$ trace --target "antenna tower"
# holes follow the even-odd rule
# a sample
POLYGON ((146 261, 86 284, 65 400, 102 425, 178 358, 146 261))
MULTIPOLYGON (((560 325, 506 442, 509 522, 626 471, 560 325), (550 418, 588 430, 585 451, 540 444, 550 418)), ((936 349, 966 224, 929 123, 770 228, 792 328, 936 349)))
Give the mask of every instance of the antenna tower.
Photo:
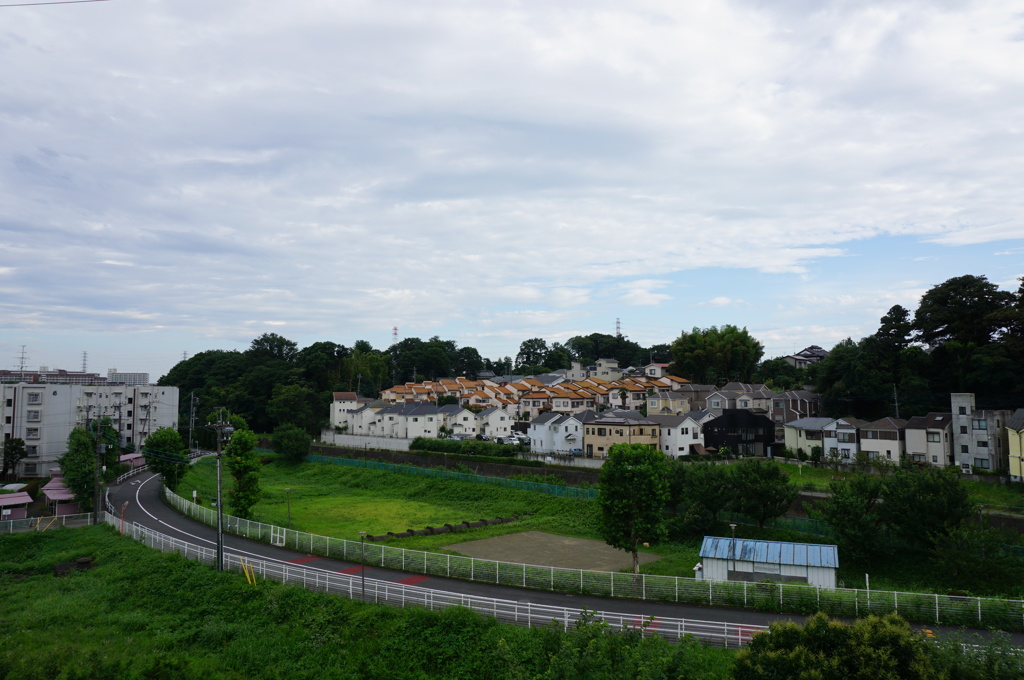
POLYGON ((86 373, 87 371, 87 357, 88 353, 84 350, 82 353, 82 373, 86 373))
POLYGON ((392 344, 394 345, 398 343, 398 328, 397 326, 393 326, 392 331, 392 344))
POLYGON ((616 330, 615 334, 617 338, 621 338, 622 337, 621 328, 621 323, 619 318, 616 318, 616 330))
POLYGON ((16 357, 19 361, 19 371, 22 375, 26 368, 27 358, 26 349, 26 345, 21 345, 21 349, 20 353, 18 357, 16 357))

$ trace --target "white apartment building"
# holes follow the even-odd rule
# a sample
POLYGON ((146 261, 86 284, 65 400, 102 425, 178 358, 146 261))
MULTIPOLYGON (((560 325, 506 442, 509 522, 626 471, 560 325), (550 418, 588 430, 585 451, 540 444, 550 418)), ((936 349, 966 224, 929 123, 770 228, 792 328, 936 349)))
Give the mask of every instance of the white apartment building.
POLYGON ((128 386, 124 385, 32 384, 0 384, 0 426, 4 440, 18 438, 25 442, 27 457, 19 464, 18 475, 24 477, 45 476, 66 450, 68 437, 72 429, 85 424, 88 419, 108 418, 124 444, 141 445, 149 434, 163 427, 178 428, 178 387, 146 385, 128 386))
POLYGON ((1005 426, 1013 412, 1006 410, 977 410, 975 402, 975 395, 971 393, 952 393, 951 398, 953 454, 958 465, 978 468, 984 470, 1005 470, 1009 465, 1005 426))

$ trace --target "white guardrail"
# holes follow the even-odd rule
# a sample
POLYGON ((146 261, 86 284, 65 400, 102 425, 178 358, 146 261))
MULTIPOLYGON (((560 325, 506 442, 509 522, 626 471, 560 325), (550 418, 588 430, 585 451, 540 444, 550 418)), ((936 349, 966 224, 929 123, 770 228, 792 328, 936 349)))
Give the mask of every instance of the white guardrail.
MULTIPOLYGON (((342 574, 274 561, 245 558, 226 552, 224 569, 241 572, 247 570, 266 579, 303 587, 310 590, 399 607, 418 606, 434 610, 457 606, 465 607, 503 623, 533 627, 556 625, 567 631, 581 620, 603 621, 616 630, 636 630, 645 635, 658 635, 674 642, 690 635, 706 644, 733 649, 747 644, 755 633, 767 630, 764 626, 657 617, 559 607, 467 595, 342 574)), ((133 523, 123 527, 122 532, 150 547, 166 552, 177 552, 185 557, 213 566, 217 560, 214 549, 187 543, 133 523)), ((120 520, 106 512, 107 523, 117 526, 120 520)))
MULTIPOLYGON (((542 590, 691 604, 748 608, 768 611, 810 614, 819 611, 835 616, 857 617, 894 612, 914 622, 1014 630, 1024 630, 1024 600, 843 588, 832 589, 800 584, 756 582, 715 581, 683 577, 641 574, 638 583, 630 573, 593 571, 505 562, 401 548, 388 545, 321 536, 226 515, 222 518, 226 532, 279 546, 319 555, 423 574, 542 590)), ((211 526, 216 524, 216 512, 175 494, 164 487, 164 494, 169 504, 183 514, 211 526)))

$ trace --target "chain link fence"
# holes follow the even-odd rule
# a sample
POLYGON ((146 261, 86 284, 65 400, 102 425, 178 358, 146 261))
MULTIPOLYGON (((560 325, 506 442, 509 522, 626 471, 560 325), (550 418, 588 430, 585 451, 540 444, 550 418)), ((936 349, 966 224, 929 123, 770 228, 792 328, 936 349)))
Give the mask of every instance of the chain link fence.
MULTIPOLYGON (((765 582, 712 581, 683 577, 642 574, 635 578, 631 573, 605 572, 511 563, 401 548, 387 545, 320 536, 224 515, 224 530, 237 535, 313 554, 410 572, 540 590, 712 606, 749 608, 764 611, 810 614, 821 611, 834 616, 854 617, 895 612, 910 621, 931 624, 991 628, 1010 631, 1024 631, 1024 601, 1003 599, 843 588, 831 589, 805 585, 765 582)), ((216 524, 216 511, 195 504, 165 489, 165 496, 170 504, 184 514, 209 525, 216 524)))

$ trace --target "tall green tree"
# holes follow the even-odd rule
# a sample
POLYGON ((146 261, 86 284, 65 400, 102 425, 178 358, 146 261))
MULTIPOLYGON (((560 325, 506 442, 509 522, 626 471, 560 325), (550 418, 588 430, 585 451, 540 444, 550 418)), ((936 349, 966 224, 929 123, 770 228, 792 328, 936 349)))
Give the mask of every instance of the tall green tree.
POLYGON ((731 467, 731 485, 735 494, 732 505, 735 510, 756 520, 762 529, 767 520, 783 515, 797 498, 799 490, 789 483, 789 479, 780 466, 765 460, 756 458, 748 458, 731 467))
POLYGON ((9 471, 16 470, 18 463, 27 456, 24 440, 20 438, 12 438, 3 441, 2 458, 2 471, 0 471, 0 479, 5 478, 9 471))
POLYGON ((669 368, 672 373, 698 383, 716 383, 735 380, 749 382, 763 354, 763 346, 749 334, 746 328, 741 329, 732 325, 704 329, 694 328, 691 332, 682 334, 672 344, 673 362, 669 368))
POLYGON ((541 365, 549 351, 546 341, 542 338, 532 338, 522 342, 518 353, 516 357, 516 368, 541 365))
POLYGON ((84 429, 75 427, 69 434, 66 451, 58 460, 66 488, 74 494, 74 499, 82 512, 92 512, 94 501, 96 457, 94 436, 84 429))
POLYGON ((293 425, 282 425, 275 429, 272 436, 272 448, 285 460, 292 463, 302 463, 310 451, 312 439, 307 432, 293 425))
POLYGON ((234 480, 234 486, 229 492, 229 503, 235 516, 245 519, 251 518, 251 509, 261 498, 260 477, 260 463, 256 450, 256 437, 250 430, 236 430, 232 435, 231 440, 223 453, 225 462, 234 480))
POLYGON ((841 555, 852 563, 870 567, 874 559, 886 550, 887 541, 884 536, 885 527, 880 508, 883 478, 876 475, 859 474, 842 481, 835 481, 830 484, 831 496, 816 506, 822 520, 829 525, 841 555))
POLYGON ((914 318, 914 328, 920 341, 934 348, 951 340, 973 344, 978 347, 989 343, 999 327, 999 313, 1013 302, 1012 294, 1000 290, 984 276, 966 275, 952 278, 930 289, 922 297, 914 318))
POLYGON ((762 680, 766 678, 793 680, 931 680, 946 677, 934 663, 929 642, 894 613, 879 617, 872 615, 849 624, 831 620, 822 612, 809 618, 804 627, 789 621, 771 623, 768 632, 755 635, 750 645, 737 653, 733 676, 734 680, 762 680))
POLYGON ((188 450, 178 432, 174 429, 165 427, 157 430, 148 436, 142 449, 142 453, 146 461, 149 470, 162 475, 165 485, 173 491, 177 489, 181 479, 188 470, 189 466, 188 450))
POLYGON ((599 530, 602 537, 612 547, 630 552, 632 556, 634 577, 639 574, 639 562, 638 549, 641 543, 659 541, 666 535, 664 509, 669 497, 667 477, 668 461, 662 453, 652 447, 638 444, 616 444, 609 449, 609 457, 600 470, 598 501, 600 508, 599 530))
POLYGON ((946 535, 975 514, 976 507, 961 476, 956 468, 923 468, 903 467, 885 479, 882 491, 881 517, 894 535, 906 545, 931 548, 946 535))
POLYGON ((269 417, 278 425, 293 425, 302 429, 308 433, 316 433, 327 418, 316 393, 311 389, 302 385, 278 385, 273 388, 272 398, 265 408, 269 417))

